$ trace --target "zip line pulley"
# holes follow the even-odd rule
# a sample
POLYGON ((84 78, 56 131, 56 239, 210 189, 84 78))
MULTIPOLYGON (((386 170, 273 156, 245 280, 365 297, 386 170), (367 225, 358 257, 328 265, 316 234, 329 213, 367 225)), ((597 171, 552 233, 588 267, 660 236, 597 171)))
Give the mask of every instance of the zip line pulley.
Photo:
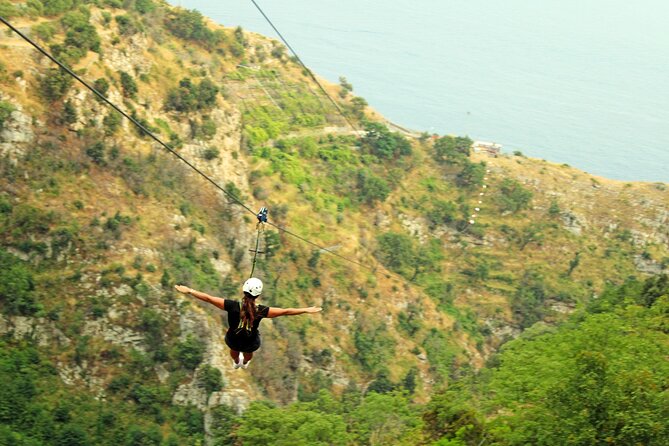
POLYGON ((268 220, 268 209, 265 207, 261 207, 260 211, 256 215, 258 222, 256 227, 257 229, 257 234, 255 248, 248 250, 254 253, 251 272, 249 277, 253 277, 254 272, 256 264, 258 252, 262 254, 265 252, 260 250, 260 237, 264 230, 264 225, 268 220))

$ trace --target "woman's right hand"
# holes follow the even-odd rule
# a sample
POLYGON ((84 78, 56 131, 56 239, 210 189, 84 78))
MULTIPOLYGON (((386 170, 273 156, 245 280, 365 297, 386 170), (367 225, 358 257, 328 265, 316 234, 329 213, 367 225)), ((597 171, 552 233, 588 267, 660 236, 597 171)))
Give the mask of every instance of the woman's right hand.
POLYGON ((175 285, 175 289, 179 292, 185 294, 190 294, 191 290, 190 288, 182 285, 175 285))
POLYGON ((316 307, 312 306, 312 307, 305 308, 305 312, 308 313, 316 313, 322 311, 322 307, 316 307))

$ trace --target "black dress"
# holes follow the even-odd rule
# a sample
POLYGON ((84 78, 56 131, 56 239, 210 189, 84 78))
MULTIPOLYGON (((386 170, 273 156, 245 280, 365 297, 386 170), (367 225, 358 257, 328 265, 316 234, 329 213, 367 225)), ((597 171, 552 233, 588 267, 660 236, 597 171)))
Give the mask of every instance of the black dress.
POLYGON ((224 308, 228 314, 228 329, 225 338, 226 345, 233 350, 248 353, 256 351, 261 346, 261 341, 258 329, 261 320, 268 316, 269 307, 262 305, 257 305, 256 316, 252 327, 246 327, 242 324, 240 315, 241 311, 241 301, 224 299, 224 308))

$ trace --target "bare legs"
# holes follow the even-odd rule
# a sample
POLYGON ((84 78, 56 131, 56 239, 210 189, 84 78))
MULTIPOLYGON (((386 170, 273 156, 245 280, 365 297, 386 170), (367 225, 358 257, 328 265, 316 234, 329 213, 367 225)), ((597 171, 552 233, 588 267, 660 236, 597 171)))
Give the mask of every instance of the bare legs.
MULTIPOLYGON (((235 363, 239 363, 240 351, 230 350, 230 355, 233 360, 235 363)), ((243 360, 244 364, 248 363, 252 358, 253 356, 253 352, 243 352, 243 360)))

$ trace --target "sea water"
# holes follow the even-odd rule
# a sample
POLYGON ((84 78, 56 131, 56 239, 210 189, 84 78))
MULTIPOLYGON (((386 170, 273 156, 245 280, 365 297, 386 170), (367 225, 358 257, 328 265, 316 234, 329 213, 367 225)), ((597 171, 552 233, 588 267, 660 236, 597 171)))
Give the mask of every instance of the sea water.
MULTIPOLYGON (((354 93, 365 98, 380 113, 401 126, 430 133, 468 135, 474 139, 501 143, 505 152, 520 151, 529 156, 569 164, 594 174, 620 180, 669 181, 669 3, 665 0, 447 0, 256 0, 304 62, 316 73, 334 83, 343 75, 354 85, 354 93)), ((197 10, 225 26, 236 26, 278 38, 250 0, 172 0, 175 5, 197 10)))

